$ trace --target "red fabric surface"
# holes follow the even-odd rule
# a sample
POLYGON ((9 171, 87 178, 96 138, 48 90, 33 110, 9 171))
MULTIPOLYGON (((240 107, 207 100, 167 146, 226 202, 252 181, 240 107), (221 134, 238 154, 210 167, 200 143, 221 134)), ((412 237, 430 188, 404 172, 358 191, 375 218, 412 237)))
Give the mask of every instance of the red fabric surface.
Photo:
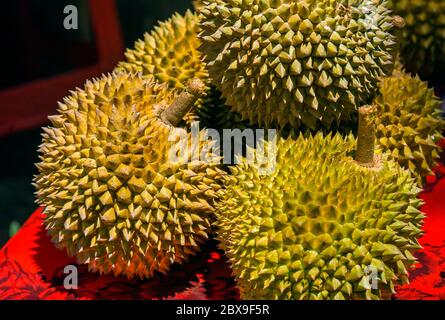
POLYGON ((123 277, 117 277, 90 272, 85 265, 77 265, 79 278, 78 290, 66 290, 63 285, 64 275, 63 270, 66 265, 76 265, 75 259, 68 257, 65 252, 57 249, 46 234, 42 221, 44 216, 39 208, 28 220, 19 231, 0 251, 0 299, 150 299, 238 299, 238 293, 234 285, 230 270, 221 251, 218 250, 216 241, 211 241, 205 245, 201 253, 191 259, 184 265, 174 265, 167 275, 157 274, 154 278, 147 280, 129 280, 123 277))
MULTIPOLYGON (((427 215, 423 229, 425 233, 420 240, 423 249, 419 250, 415 255, 419 260, 415 268, 410 273, 410 284, 397 288, 397 293, 395 297, 399 299, 445 300, 445 153, 442 153, 441 164, 435 170, 435 175, 428 177, 425 189, 421 196, 425 203, 421 210, 427 215)), ((444 151, 445 149, 445 139, 439 143, 444 151)))
MULTIPOLYGON (((16 235, 0 250, 0 299, 203 299, 235 299, 239 298, 230 269, 222 252, 218 250, 216 241, 210 241, 197 256, 191 258, 184 266, 174 265, 167 275, 157 274, 154 278, 147 280, 129 280, 125 278, 89 272, 84 264, 77 266, 79 271, 79 288, 75 290, 66 290, 63 286, 64 275, 63 270, 66 265, 75 264, 75 260, 66 256, 64 252, 55 248, 46 234, 42 222, 43 217, 42 210, 38 209, 31 216, 16 235)), ((425 203, 422 210, 426 215, 424 227, 425 235, 419 240, 424 249, 419 250, 415 256, 420 260, 410 274, 410 284, 397 288, 397 294, 392 298, 399 299, 445 299, 445 165, 440 165, 436 170, 436 176, 428 178, 428 184, 421 196, 425 203)), ((445 139, 441 145, 445 147, 445 139)))
POLYGON ((123 59, 124 45, 117 9, 114 0, 88 0, 89 12, 94 33, 98 60, 94 65, 84 67, 67 73, 56 75, 49 78, 37 80, 0 91, 0 111, 2 115, 0 119, 0 136, 6 135, 15 132, 40 126, 48 121, 48 114, 54 114, 58 105, 54 101, 59 101, 66 95, 69 90, 79 86, 83 86, 85 79, 91 78, 112 70, 118 62, 123 59))

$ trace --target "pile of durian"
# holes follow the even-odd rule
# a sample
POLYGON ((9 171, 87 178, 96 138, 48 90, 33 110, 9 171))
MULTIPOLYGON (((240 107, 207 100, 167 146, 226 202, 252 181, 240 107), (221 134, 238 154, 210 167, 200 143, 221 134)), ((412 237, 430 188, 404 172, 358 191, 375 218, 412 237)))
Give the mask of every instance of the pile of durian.
POLYGON ((44 207, 45 226, 54 243, 95 272, 148 279, 158 272, 167 273, 172 264, 186 262, 209 237, 216 237, 228 257, 242 299, 382 299, 391 297, 397 286, 409 282, 409 270, 415 265, 424 216, 419 197, 426 176, 431 174, 440 152, 438 145, 444 125, 439 107, 440 102, 427 82, 405 70, 404 63, 423 76, 442 63, 445 56, 445 6, 443 1, 323 0, 205 0, 194 2, 195 12, 174 15, 138 40, 112 73, 87 81, 83 89, 75 89, 59 104, 58 113, 49 117, 51 125, 43 129, 43 141, 39 149, 40 161, 34 181, 38 203, 44 207), (191 151, 179 162, 169 161, 172 131, 192 135, 193 121, 199 121, 201 137, 209 130, 257 128, 276 129, 278 136, 261 141, 264 149, 274 150, 275 167, 265 175, 261 163, 250 162, 260 151, 249 145, 237 158, 237 163, 227 166, 221 164, 221 152, 212 141, 203 140, 196 146, 187 139, 186 148, 207 154, 206 160, 195 159, 191 151), (378 286, 370 286, 369 270, 374 270, 378 286))

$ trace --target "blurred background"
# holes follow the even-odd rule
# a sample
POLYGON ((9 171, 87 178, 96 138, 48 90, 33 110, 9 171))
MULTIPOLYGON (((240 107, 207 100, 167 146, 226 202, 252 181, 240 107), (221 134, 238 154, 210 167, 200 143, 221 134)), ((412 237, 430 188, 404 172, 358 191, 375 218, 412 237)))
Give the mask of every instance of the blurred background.
POLYGON ((2 2, 2 9, 0 13, 0 33, 3 43, 0 57, 3 62, 0 80, 0 213, 0 248, 17 231, 20 226, 38 206, 34 202, 34 190, 31 182, 36 170, 34 165, 38 160, 36 151, 40 142, 41 127, 47 123, 47 115, 54 113, 57 106, 56 102, 65 96, 70 89, 83 85, 86 79, 112 70, 118 61, 122 60, 124 48, 133 46, 135 40, 153 27, 158 21, 167 19, 175 12, 184 13, 187 9, 192 8, 191 0, 169 0, 165 1, 145 0, 16 0, 2 2), (69 5, 75 5, 78 10, 78 29, 65 29, 63 23, 66 16, 63 9, 69 5))

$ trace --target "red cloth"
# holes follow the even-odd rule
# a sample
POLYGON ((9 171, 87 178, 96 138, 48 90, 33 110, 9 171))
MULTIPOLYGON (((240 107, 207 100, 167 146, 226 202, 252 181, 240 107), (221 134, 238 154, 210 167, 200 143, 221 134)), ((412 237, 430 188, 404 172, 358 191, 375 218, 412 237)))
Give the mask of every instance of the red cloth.
MULTIPOLYGON (((422 193, 421 197, 425 202, 422 211, 427 215, 423 229, 425 233, 420 242, 423 248, 415 254, 419 261, 414 270, 410 271, 410 284, 397 288, 397 293, 395 297, 399 299, 424 299, 445 300, 445 153, 443 153, 441 164, 435 169, 435 176, 428 177, 426 191, 422 193)), ((445 139, 440 142, 441 147, 445 150, 445 139)))
MULTIPOLYGON (((157 275, 151 280, 129 280, 122 277, 104 276, 97 273, 88 272, 86 266, 82 265, 77 266, 79 271, 79 289, 66 291, 63 286, 64 275, 63 268, 69 264, 75 264, 75 260, 66 256, 64 252, 55 248, 46 234, 42 222, 43 217, 42 210, 38 209, 31 216, 16 235, 0 250, 0 299, 238 299, 238 294, 230 269, 222 252, 218 250, 216 241, 210 241, 196 257, 192 257, 184 266, 174 265, 167 275, 157 275)), ((436 177, 429 177, 425 192, 420 195, 425 202, 422 210, 427 215, 424 226, 425 235, 419 240, 423 248, 415 254, 419 261, 410 274, 410 284, 397 288, 396 299, 445 299, 445 166, 441 165, 436 170, 436 177)), ((442 143, 445 148, 445 139, 442 143)))
POLYGON ((44 216, 41 209, 37 209, 31 216, 16 235, 0 250, 0 299, 150 299, 238 299, 238 293, 234 285, 234 281, 231 277, 231 272, 221 251, 218 250, 216 241, 211 241, 205 245, 201 253, 191 259, 184 266, 174 265, 167 275, 157 274, 154 278, 147 280, 129 280, 123 277, 117 277, 90 272, 85 265, 77 265, 79 278, 78 290, 66 290, 63 285, 64 275, 63 270, 66 265, 76 265, 75 259, 68 257, 63 250, 57 250, 46 233, 42 223, 44 216))

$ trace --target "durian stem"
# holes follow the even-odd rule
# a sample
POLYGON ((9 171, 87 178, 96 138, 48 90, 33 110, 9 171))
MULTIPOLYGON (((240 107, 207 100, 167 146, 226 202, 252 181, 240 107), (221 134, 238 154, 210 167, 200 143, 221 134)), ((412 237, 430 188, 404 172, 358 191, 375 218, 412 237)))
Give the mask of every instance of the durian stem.
POLYGON ((376 107, 371 105, 372 106, 364 106, 359 109, 359 119, 358 134, 356 160, 360 165, 368 166, 374 163, 375 139, 375 127, 373 117, 376 111, 376 107))
POLYGON ((401 30, 406 26, 406 22, 404 18, 400 16, 397 15, 392 17, 393 26, 399 30, 401 30))
POLYGON ((195 78, 188 81, 186 90, 185 90, 174 100, 172 104, 163 111, 161 115, 161 119, 165 122, 170 124, 173 126, 177 126, 199 98, 204 94, 205 90, 205 84, 199 79, 195 78))
POLYGON ((393 49, 392 50, 393 62, 392 69, 390 74, 392 74, 395 65, 396 59, 398 59, 401 49, 401 43, 403 39, 403 30, 406 26, 406 22, 404 18, 400 16, 396 15, 392 17, 392 22, 395 29, 394 35, 396 39, 395 40, 396 42, 393 49))

